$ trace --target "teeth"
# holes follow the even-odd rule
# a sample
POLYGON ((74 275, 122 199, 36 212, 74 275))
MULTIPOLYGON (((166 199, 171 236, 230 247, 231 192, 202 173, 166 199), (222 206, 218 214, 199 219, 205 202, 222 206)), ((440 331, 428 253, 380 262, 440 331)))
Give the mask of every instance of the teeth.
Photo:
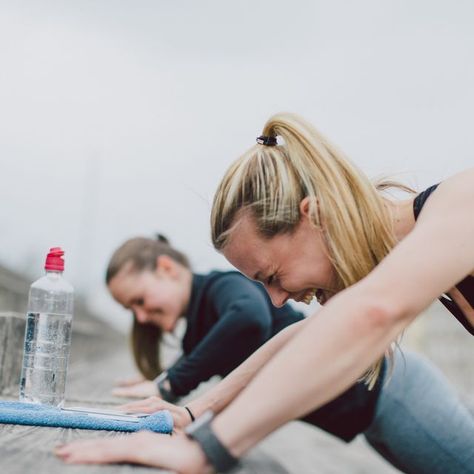
POLYGON ((316 293, 316 298, 318 302, 318 303, 322 305, 324 301, 324 295, 322 290, 320 288, 316 293))
POLYGON ((315 297, 317 290, 318 289, 315 289, 308 291, 304 296, 301 301, 306 304, 309 305, 314 297, 315 297))

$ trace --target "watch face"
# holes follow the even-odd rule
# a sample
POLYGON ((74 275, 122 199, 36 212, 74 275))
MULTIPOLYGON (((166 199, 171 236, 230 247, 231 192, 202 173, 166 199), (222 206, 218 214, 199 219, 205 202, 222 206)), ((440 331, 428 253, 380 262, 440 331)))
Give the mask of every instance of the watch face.
POLYGON ((213 419, 214 415, 214 413, 210 410, 208 410, 205 412, 192 423, 185 428, 185 433, 192 436, 193 433, 208 423, 213 419))

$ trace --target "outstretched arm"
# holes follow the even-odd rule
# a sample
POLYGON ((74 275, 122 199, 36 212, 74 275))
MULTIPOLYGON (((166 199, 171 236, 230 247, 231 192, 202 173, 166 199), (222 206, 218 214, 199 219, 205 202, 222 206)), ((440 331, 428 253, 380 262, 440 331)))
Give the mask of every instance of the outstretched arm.
POLYGON ((290 340, 297 334, 309 320, 303 320, 285 328, 266 343, 226 377, 218 384, 203 395, 195 400, 189 403, 188 406, 197 417, 210 408, 215 414, 221 411, 234 400, 237 396, 249 383, 266 363, 290 340))
POLYGON ((168 378, 173 393, 178 396, 185 396, 202 382, 207 380, 215 375, 226 376, 270 338, 272 334, 272 315, 264 293, 256 284, 237 272, 231 272, 212 280, 206 291, 206 303, 200 309, 198 318, 202 321, 193 322, 201 331, 206 333, 190 352, 184 356, 168 370, 168 378), (210 323, 207 318, 211 319, 206 312, 216 315, 217 321, 210 323))
POLYGON ((311 318, 305 327, 278 352, 241 393, 212 423, 218 438, 238 457, 277 427, 314 409, 341 393, 374 362, 405 327, 440 294, 447 291, 474 270, 474 222, 471 205, 474 201, 474 169, 444 181, 426 204, 415 228, 368 277, 331 299, 317 318, 311 318))
MULTIPOLYGON (((307 324, 309 320, 304 320, 289 326, 281 331, 261 347, 217 385, 187 405, 196 418, 208 409, 212 409, 214 413, 218 413, 228 405, 248 384, 263 366, 296 334, 307 324)), ((147 399, 122 405, 122 409, 128 412, 154 412, 164 408, 171 411, 177 429, 181 429, 191 422, 188 412, 183 408, 172 405, 157 397, 152 397, 147 399)))

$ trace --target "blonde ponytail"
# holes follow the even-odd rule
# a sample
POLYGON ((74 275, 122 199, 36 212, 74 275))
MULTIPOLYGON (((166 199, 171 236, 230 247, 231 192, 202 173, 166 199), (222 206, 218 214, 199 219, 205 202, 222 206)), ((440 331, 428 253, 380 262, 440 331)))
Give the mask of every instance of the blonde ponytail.
MULTIPOLYGON (((391 218, 383 197, 379 193, 375 185, 331 143, 309 123, 294 114, 280 113, 270 118, 263 128, 262 135, 270 137, 278 137, 281 143, 275 146, 255 145, 230 167, 219 186, 214 199, 211 217, 211 231, 213 244, 217 250, 222 250, 227 244, 238 214, 243 211, 250 211, 259 232, 263 237, 270 238, 277 234, 291 232, 300 220, 299 203, 308 196, 310 204, 310 217, 314 225, 323 230, 328 248, 329 256, 338 279, 336 283, 338 291, 348 287, 362 279, 388 254, 395 244, 391 218)), ((378 361, 366 375, 365 379, 370 387, 374 385, 380 370, 382 361, 378 361)))

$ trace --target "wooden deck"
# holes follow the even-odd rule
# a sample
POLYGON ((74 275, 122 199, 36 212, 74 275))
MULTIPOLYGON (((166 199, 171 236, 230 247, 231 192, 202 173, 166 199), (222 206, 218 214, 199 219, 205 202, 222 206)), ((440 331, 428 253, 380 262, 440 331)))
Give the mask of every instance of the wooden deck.
MULTIPOLYGON (((66 397, 67 404, 111 407, 124 401, 113 397, 110 392, 115 379, 132 370, 125 337, 114 331, 99 321, 76 321, 74 331, 66 397)), ((64 464, 54 456, 52 450, 58 444, 73 440, 123 435, 115 432, 54 428, 0 424, 0 474, 41 474, 86 472, 91 474, 98 473, 134 473, 166 472, 159 469, 154 469, 133 465, 93 466, 72 466, 64 464)), ((13 336, 20 337, 22 347, 24 318, 13 314, 0 316, 0 347, 6 363, 4 381, 13 381, 12 372, 20 370, 21 358, 21 349, 10 353, 7 359, 5 352, 13 350, 13 336)), ((257 450, 247 459, 241 472, 250 474, 265 473, 285 474, 287 471, 268 455, 262 451, 257 450)), ((0 398, 4 400, 17 399, 19 371, 18 376, 14 377, 15 383, 3 387, 0 398)))
MULTIPOLYGON (((362 473, 393 474, 399 472, 384 461, 359 437, 348 445, 317 429, 299 422, 292 422, 271 435, 245 458, 240 474, 329 474, 342 473, 355 474, 362 473)), ((77 317, 74 322, 74 331, 66 397, 67 404, 101 406, 108 407, 123 402, 109 394, 115 379, 134 372, 127 348, 128 344, 125 337, 98 320, 77 317)), ((0 473, 5 474, 104 473, 136 473, 165 472, 161 470, 131 465, 95 466, 66 466, 54 456, 52 451, 55 445, 76 439, 117 436, 114 432, 7 425, 0 425, 0 473)), ((23 317, 11 315, 0 317, 0 399, 17 399, 23 335, 23 317)), ((453 382, 465 393, 472 387, 473 366, 467 363, 474 355, 474 347, 471 339, 462 334, 462 344, 451 345, 452 360, 462 346, 463 357, 468 357, 450 374, 454 374, 453 382)), ((419 333, 420 329, 415 327, 413 333, 406 336, 407 345, 423 349, 424 339, 419 333)), ((442 355, 425 351, 435 360, 442 355)), ((454 331, 459 330, 453 322, 454 331)), ((447 337, 446 329, 443 338, 447 337)))
MULTIPOLYGON (((380 474, 387 474, 396 472, 367 447, 362 440, 347 445, 316 429, 296 422, 291 423, 274 434, 246 457, 239 474, 298 474, 347 472, 354 473, 376 472, 380 474)), ((110 407, 124 401, 110 396, 110 389, 117 378, 134 371, 128 354, 126 338, 99 321, 74 321, 74 331, 66 397, 67 404, 110 407)), ((63 463, 54 456, 52 451, 55 445, 77 439, 117 436, 115 432, 40 427, 0 424, 0 474, 10 474, 97 473, 115 473, 166 472, 161 470, 132 465, 94 466, 70 466, 63 463)), ((19 316, 10 315, 1 319, 9 328, 9 350, 16 346, 14 361, 9 361, 9 381, 16 381, 1 392, 0 399, 16 399, 18 392, 18 377, 10 373, 20 369, 23 332, 23 319, 19 316), (21 337, 21 343, 12 344, 14 335, 21 337)))

